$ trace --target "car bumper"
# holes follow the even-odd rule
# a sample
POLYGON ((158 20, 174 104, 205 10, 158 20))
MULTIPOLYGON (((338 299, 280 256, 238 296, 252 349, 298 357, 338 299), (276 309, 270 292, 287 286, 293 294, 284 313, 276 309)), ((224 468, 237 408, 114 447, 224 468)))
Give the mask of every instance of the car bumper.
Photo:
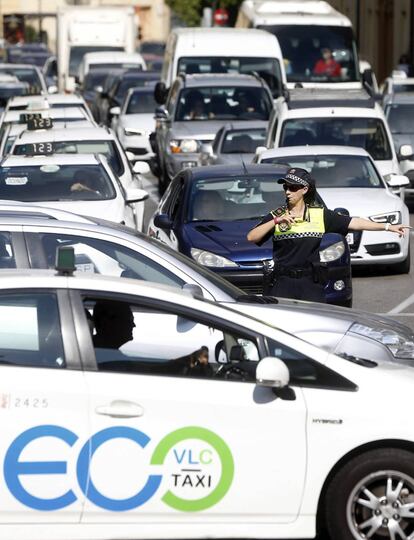
POLYGON ((409 235, 401 238, 394 233, 379 231, 364 231, 360 236, 360 240, 357 239, 354 244, 350 244, 351 256, 351 264, 356 266, 359 265, 370 265, 397 264, 405 260, 408 254, 409 240, 409 235))

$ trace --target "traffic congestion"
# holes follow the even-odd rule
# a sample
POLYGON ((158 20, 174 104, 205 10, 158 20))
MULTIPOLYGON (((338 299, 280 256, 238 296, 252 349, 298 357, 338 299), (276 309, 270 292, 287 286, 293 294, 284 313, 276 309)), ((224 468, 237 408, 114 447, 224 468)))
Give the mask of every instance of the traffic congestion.
POLYGON ((360 59, 352 21, 323 0, 240 0, 231 26, 224 9, 219 6, 213 22, 190 26, 177 17, 165 40, 142 40, 144 18, 130 5, 66 5, 56 10, 56 48, 17 37, 3 46, 0 74, 0 424, 0 540, 120 540, 216 538, 354 540, 412 540, 414 536, 414 429, 410 422, 414 379, 414 302, 410 247, 414 185, 414 82, 404 60, 379 85, 371 64, 360 59))

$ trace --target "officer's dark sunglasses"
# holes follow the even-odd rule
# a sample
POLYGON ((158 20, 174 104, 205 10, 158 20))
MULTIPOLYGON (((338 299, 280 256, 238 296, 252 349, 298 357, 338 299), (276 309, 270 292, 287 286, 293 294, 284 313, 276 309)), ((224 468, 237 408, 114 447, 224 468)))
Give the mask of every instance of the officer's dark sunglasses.
POLYGON ((290 192, 295 192, 299 190, 304 188, 304 186, 297 184, 289 184, 285 183, 283 184, 283 188, 286 192, 289 189, 290 192))

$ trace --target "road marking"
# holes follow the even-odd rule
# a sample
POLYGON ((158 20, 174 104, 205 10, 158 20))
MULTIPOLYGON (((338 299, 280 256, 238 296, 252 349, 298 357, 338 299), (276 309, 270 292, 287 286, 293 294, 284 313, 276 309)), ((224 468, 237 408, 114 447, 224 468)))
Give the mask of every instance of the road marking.
POLYGON ((414 294, 412 294, 402 302, 395 307, 386 314, 388 315, 398 314, 402 311, 414 303, 414 294))

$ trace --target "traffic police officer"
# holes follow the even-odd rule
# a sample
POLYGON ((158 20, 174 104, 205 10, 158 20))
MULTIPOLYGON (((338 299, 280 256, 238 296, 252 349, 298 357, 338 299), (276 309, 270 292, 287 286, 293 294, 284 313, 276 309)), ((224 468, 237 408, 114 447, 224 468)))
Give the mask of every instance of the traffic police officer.
POLYGON ((272 286, 269 293, 275 296, 314 301, 325 302, 324 284, 319 271, 319 248, 321 239, 324 233, 338 233, 345 236, 350 230, 357 231, 367 230, 376 231, 382 230, 391 231, 403 236, 407 226, 376 223, 366 219, 345 216, 317 205, 315 201, 316 191, 314 179, 304 168, 290 168, 284 177, 277 181, 282 184, 286 194, 286 205, 275 210, 266 215, 259 224, 248 233, 247 240, 260 245, 273 236, 273 258, 274 264, 272 286))

